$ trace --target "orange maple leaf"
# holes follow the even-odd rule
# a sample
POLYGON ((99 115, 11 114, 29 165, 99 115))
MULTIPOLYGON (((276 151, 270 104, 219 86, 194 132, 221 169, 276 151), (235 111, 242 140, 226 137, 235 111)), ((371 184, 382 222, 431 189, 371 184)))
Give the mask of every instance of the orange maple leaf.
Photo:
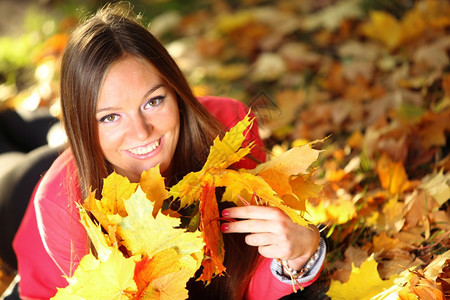
POLYGON ((403 192, 408 186, 408 180, 406 172, 403 165, 401 161, 394 162, 390 159, 388 155, 384 154, 379 160, 376 168, 382 187, 387 190, 391 194, 397 194, 403 192))
POLYGON ((215 194, 215 187, 207 184, 202 187, 202 191, 199 210, 200 210, 200 226, 199 226, 205 245, 205 258, 202 263, 203 269, 203 273, 199 279, 209 284, 212 277, 222 274, 226 269, 223 263, 225 251, 224 250, 223 237, 220 229, 218 205, 215 194))
POLYGON ((157 253, 152 257, 144 256, 142 260, 136 263, 134 274, 134 280, 136 283, 138 290, 136 297, 138 299, 145 295, 145 292, 150 283, 154 280, 170 273, 177 272, 181 267, 178 260, 180 255, 178 255, 175 249, 169 248, 157 253))

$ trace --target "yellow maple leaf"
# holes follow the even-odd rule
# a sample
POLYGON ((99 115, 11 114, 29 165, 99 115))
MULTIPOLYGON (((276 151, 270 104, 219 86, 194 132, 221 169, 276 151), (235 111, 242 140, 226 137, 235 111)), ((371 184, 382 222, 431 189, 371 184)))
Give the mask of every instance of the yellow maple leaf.
POLYGON ((301 175, 290 181, 290 183, 293 194, 294 194, 300 199, 305 199, 318 197, 319 193, 322 189, 323 188, 322 186, 315 183, 310 180, 310 175, 301 175))
MULTIPOLYGON (((233 170, 228 170, 218 174, 215 178, 215 184, 218 186, 226 186, 226 191, 222 199, 226 201, 230 201, 235 202, 239 206, 243 206, 236 197, 244 190, 248 192, 251 195, 255 194, 259 196, 264 203, 269 203, 273 205, 280 205, 282 202, 270 185, 261 177, 253 175, 244 170, 237 171, 233 170)), ((259 204, 255 202, 254 205, 259 204)))
POLYGON ((148 199, 154 203, 153 213, 152 214, 155 218, 157 214, 161 208, 164 200, 168 198, 169 194, 165 187, 164 178, 160 175, 159 163, 158 165, 142 173, 140 181, 140 186, 145 193, 148 199))
POLYGON ((106 216, 117 226, 117 233, 124 245, 132 245, 128 250, 137 248, 142 251, 133 251, 138 254, 127 258, 118 249, 118 245, 111 242, 111 237, 103 233, 100 226, 93 222, 83 207, 79 207, 81 221, 87 232, 89 237, 97 252, 97 258, 90 254, 83 257, 73 276, 68 278, 69 286, 63 289, 59 289, 55 299, 129 299, 137 297, 143 299, 173 299, 171 295, 181 299, 187 297, 186 283, 195 273, 198 268, 203 257, 202 251, 204 244, 198 232, 192 233, 187 233, 182 229, 172 228, 180 224, 180 220, 158 214, 156 218, 152 217, 153 203, 147 199, 142 189, 138 188, 136 192, 131 195, 130 199, 124 201, 124 208, 127 216, 123 218, 118 214, 106 216), (133 247, 143 242, 147 247, 133 247), (149 233, 148 228, 153 229, 149 233))
POLYGON ((97 253, 98 258, 102 261, 105 261, 110 255, 112 251, 110 248, 112 244, 109 240, 109 236, 103 234, 102 230, 100 225, 96 225, 91 219, 88 215, 86 211, 83 207, 79 207, 80 220, 86 230, 86 231, 91 242, 95 248, 97 253))
POLYGON ((118 248, 113 246, 109 246, 105 236, 101 231, 100 227, 94 224, 82 207, 80 209, 81 219, 95 247, 98 254, 98 259, 91 253, 84 256, 71 278, 65 277, 70 284, 65 288, 59 290, 53 299, 128 299, 136 292, 137 288, 133 278, 135 263, 141 257, 133 256, 129 258, 125 258, 118 248))
POLYGON ((310 174, 307 175, 302 175, 298 176, 289 182, 292 190, 292 194, 286 194, 281 197, 285 205, 294 209, 301 212, 307 211, 306 206, 306 200, 310 198, 314 198, 318 197, 319 193, 323 187, 315 183, 310 180, 310 174))
POLYGON ((130 198, 131 195, 135 192, 137 184, 136 183, 132 183, 125 177, 113 172, 104 181, 102 193, 102 198, 101 202, 103 208, 108 210, 108 214, 118 214, 122 216, 126 216, 126 212, 124 206, 123 201, 130 198))
POLYGON ((292 148, 267 162, 259 165, 251 173, 261 176, 277 193, 280 197, 288 193, 292 193, 292 189, 289 181, 292 175, 309 174, 308 169, 313 162, 317 160, 318 156, 321 151, 312 149, 312 144, 307 144, 302 146, 292 148))
POLYGON ((347 222, 353 218, 356 213, 356 209, 355 205, 351 199, 340 198, 333 201, 326 200, 319 202, 319 204, 315 206, 310 203, 311 202, 306 201, 306 208, 307 214, 311 217, 307 219, 309 219, 315 224, 331 222, 334 224, 343 224, 347 222))
POLYGON ((221 141, 217 136, 211 148, 206 162, 202 170, 207 170, 213 168, 224 169, 237 162, 250 153, 254 143, 250 143, 247 147, 241 148, 246 136, 245 131, 251 128, 254 119, 250 119, 248 114, 226 133, 221 141))
POLYGON ((85 200, 83 205, 85 209, 91 212, 100 223, 106 229, 110 226, 107 215, 119 214, 120 216, 125 217, 127 213, 124 207, 123 201, 131 196, 135 192, 137 185, 136 183, 132 183, 125 177, 113 172, 105 179, 102 192, 102 199, 98 201, 95 197, 95 191, 90 194, 85 200))
POLYGON ((112 215, 108 216, 110 223, 117 225, 117 234, 123 239, 122 243, 131 253, 152 256, 156 253, 165 249, 172 248, 176 249, 179 254, 190 254, 201 251, 204 245, 199 232, 187 232, 183 229, 174 228, 180 225, 180 219, 167 216, 160 213, 154 219, 153 214, 153 203, 147 199, 140 186, 135 193, 128 200, 123 201, 128 216, 123 218, 118 215, 112 215))
POLYGON ((393 49, 400 45, 402 41, 402 27, 400 22, 395 17, 388 13, 383 11, 370 11, 369 16, 369 21, 361 25, 361 29, 364 34, 369 37, 382 43, 390 49, 393 49))
POLYGON ((244 170, 237 171, 231 170, 227 170, 227 172, 223 172, 215 177, 215 184, 218 186, 225 186, 226 190, 222 197, 222 201, 234 202, 237 206, 243 206, 240 198, 236 196, 241 194, 254 195, 254 203, 249 203, 255 205, 268 205, 280 208, 282 210, 295 222, 300 225, 307 226, 309 223, 302 216, 301 212, 297 211, 297 208, 301 207, 301 203, 289 203, 288 207, 272 188, 262 177, 253 175, 244 170))
POLYGON ((199 184, 201 176, 201 171, 197 172, 192 172, 184 176, 182 180, 175 185, 170 188, 169 193, 175 199, 179 198, 181 207, 192 204, 200 198, 201 192, 201 185, 199 184))
POLYGON ((350 278, 347 282, 343 283, 339 281, 331 281, 330 287, 327 294, 331 299, 357 300, 371 299, 378 294, 391 287, 395 284, 395 276, 393 276, 388 280, 382 280, 379 275, 377 269, 377 263, 372 254, 366 261, 362 263, 360 268, 356 268, 352 263, 352 270, 350 278))
POLYGON ((252 143, 246 147, 240 149, 245 137, 244 131, 253 123, 253 119, 249 119, 248 114, 244 119, 240 121, 226 133, 222 140, 217 137, 214 141, 213 145, 210 150, 206 163, 200 171, 187 174, 180 182, 170 188, 169 193, 175 199, 180 199, 181 203, 181 207, 192 204, 199 199, 202 191, 201 186, 203 184, 213 185, 212 179, 212 174, 225 169, 234 163, 240 160, 249 153, 253 145, 252 143))
POLYGON ((82 258, 78 267, 75 271, 73 277, 67 279, 70 285, 63 289, 58 289, 57 293, 53 299, 129 299, 136 292, 137 288, 133 279, 134 269, 136 257, 125 258, 121 252, 115 248, 111 248, 114 249, 106 261, 99 261, 91 253, 82 258))
POLYGON ((157 278, 152 281, 149 286, 144 295, 139 299, 152 300, 161 300, 184 299, 188 299, 188 292, 186 289, 186 282, 192 277, 199 266, 196 259, 191 256, 184 255, 179 261, 181 265, 181 269, 177 272, 173 272, 157 278))

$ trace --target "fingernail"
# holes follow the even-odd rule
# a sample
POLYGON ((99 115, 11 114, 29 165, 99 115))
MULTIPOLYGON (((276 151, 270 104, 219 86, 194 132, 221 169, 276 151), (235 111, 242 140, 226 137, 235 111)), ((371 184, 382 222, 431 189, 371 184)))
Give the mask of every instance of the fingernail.
POLYGON ((221 231, 224 232, 228 231, 229 227, 227 223, 225 223, 221 225, 221 231))
POLYGON ((222 216, 224 216, 225 217, 229 215, 229 211, 226 209, 222 211, 222 216))

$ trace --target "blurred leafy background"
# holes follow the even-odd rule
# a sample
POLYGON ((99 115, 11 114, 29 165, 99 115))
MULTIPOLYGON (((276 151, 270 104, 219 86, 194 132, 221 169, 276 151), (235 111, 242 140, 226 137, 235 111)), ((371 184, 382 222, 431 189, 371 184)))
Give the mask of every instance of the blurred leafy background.
MULTIPOLYGON (((362 263, 374 257, 380 279, 378 293, 383 290, 381 279, 398 278, 403 280, 401 285, 390 284, 392 293, 403 299, 444 299, 450 292, 449 252, 450 212, 448 201, 450 194, 450 158, 449 154, 450 110, 450 2, 442 0, 243 0, 195 1, 132 1, 136 11, 142 13, 144 24, 163 42, 182 68, 197 95, 215 95, 232 97, 247 103, 258 116, 261 127, 261 134, 271 155, 277 155, 296 145, 329 136, 322 146, 323 151, 314 176, 324 187, 319 197, 309 199, 308 206, 311 218, 321 227, 329 248, 326 265, 316 288, 306 290, 302 297, 312 299, 327 298, 325 291, 339 289, 345 299, 358 299, 352 293, 351 285, 372 284, 351 279, 362 263), (425 268, 433 262, 440 266, 430 271, 425 268), (348 282, 347 286, 336 288, 337 282, 348 282), (405 268, 418 271, 404 273, 405 268)), ((0 109, 49 110, 55 117, 59 115, 58 64, 69 33, 80 17, 107 3, 99 1, 56 1, 0 1, 1 20, 0 33, 0 109)), ((2 274, 4 286, 12 276, 11 271, 4 270, 2 274)))

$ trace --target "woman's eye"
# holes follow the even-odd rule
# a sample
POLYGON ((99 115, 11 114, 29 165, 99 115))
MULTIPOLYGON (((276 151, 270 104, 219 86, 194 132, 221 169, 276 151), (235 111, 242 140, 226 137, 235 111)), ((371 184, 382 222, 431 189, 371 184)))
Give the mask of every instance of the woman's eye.
POLYGON ((157 96, 159 97, 155 97, 148 100, 145 105, 145 108, 158 106, 163 100, 164 100, 165 96, 157 96))
POLYGON ((99 122, 108 123, 113 122, 117 120, 118 116, 114 114, 109 114, 111 115, 107 115, 103 117, 99 120, 99 122))

